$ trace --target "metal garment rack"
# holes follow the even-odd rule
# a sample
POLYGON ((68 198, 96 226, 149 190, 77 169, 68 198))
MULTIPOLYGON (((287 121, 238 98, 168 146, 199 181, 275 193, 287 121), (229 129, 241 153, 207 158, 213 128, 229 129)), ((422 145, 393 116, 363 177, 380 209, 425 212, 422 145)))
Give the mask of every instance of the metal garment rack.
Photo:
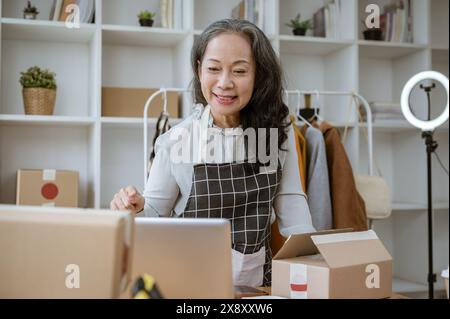
POLYGON ((143 131, 144 137, 143 135, 144 147, 144 181, 143 188, 144 190, 147 181, 148 171, 148 158, 149 160, 148 153, 148 110, 150 106, 153 101, 158 95, 163 94, 163 102, 164 100, 163 109, 163 113, 169 114, 167 110, 167 92, 172 92, 189 93, 193 91, 189 89, 177 88, 161 88, 157 92, 153 93, 148 99, 145 104, 143 118, 143 124, 144 128, 143 131))
MULTIPOLYGON (((349 96, 358 99, 363 105, 365 109, 367 118, 366 119, 368 131, 368 148, 369 170, 369 175, 373 176, 373 138, 372 115, 370 107, 366 99, 359 94, 354 92, 338 91, 311 91, 291 90, 287 90, 283 92, 289 97, 290 94, 308 95, 320 95, 349 96)), ((144 167, 144 188, 147 181, 148 169, 148 111, 149 107, 153 101, 158 95, 163 94, 163 98, 164 102, 163 107, 163 112, 167 113, 167 92, 191 93, 192 89, 176 88, 162 88, 149 97, 145 104, 143 118, 143 122, 144 130, 143 128, 144 154, 144 159, 143 163, 144 167)))
POLYGON ((285 93, 287 97, 294 94, 299 95, 314 95, 318 96, 322 95, 335 96, 349 96, 353 98, 357 98, 361 102, 365 109, 366 113, 366 118, 368 133, 368 151, 369 171, 369 175, 373 177, 373 130, 372 113, 369 105, 366 99, 358 93, 350 91, 319 91, 315 90, 313 91, 291 90, 286 90, 285 93))

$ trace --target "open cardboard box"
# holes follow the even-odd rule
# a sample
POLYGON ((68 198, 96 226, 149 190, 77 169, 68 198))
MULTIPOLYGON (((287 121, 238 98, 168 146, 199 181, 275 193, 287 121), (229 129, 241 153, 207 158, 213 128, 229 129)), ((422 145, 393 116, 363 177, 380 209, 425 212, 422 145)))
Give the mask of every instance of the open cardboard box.
POLYGON ((338 298, 389 298, 392 294, 392 258, 373 230, 362 232, 349 232, 349 230, 336 230, 290 236, 283 246, 273 259, 272 264, 272 295, 290 298, 309 299, 338 298))

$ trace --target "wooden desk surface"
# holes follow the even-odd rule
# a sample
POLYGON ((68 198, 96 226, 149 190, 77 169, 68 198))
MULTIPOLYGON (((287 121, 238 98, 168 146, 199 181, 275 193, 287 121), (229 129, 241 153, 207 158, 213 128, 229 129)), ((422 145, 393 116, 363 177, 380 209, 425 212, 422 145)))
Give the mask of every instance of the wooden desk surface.
MULTIPOLYGON (((387 299, 410 299, 400 294, 393 292, 391 297, 387 299)), ((272 294, 271 293, 271 287, 258 287, 258 289, 263 291, 268 295, 272 294)))

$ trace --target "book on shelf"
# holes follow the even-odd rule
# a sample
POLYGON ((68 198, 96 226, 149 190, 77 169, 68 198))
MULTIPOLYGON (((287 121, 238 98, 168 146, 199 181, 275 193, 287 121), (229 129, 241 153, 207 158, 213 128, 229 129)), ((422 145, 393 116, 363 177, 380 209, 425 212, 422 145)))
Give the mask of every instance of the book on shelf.
POLYGON ((95 0, 54 0, 51 8, 50 13, 49 20, 54 21, 65 21, 72 12, 66 12, 66 9, 69 5, 74 4, 78 6, 79 10, 80 19, 80 23, 89 23, 94 22, 95 18, 95 0))
POLYGON ((57 21, 59 17, 63 3, 63 0, 54 0, 51 9, 49 19, 51 21, 57 21))
POLYGON ((173 0, 168 0, 167 5, 167 14, 168 14, 167 18, 168 22, 168 28, 173 28, 173 0))
POLYGON ((183 29, 183 0, 160 0, 161 25, 162 28, 177 29, 183 29))
POLYGON ((232 8, 231 14, 231 18, 235 19, 239 19, 246 20, 253 23, 258 26, 261 30, 264 30, 264 0, 241 0, 236 6, 232 8))
POLYGON ((412 9, 411 0, 396 0, 391 2, 383 8, 383 13, 380 17, 380 26, 383 32, 384 36, 384 41, 389 42, 404 42, 413 43, 413 29, 412 25, 413 21, 412 16, 412 9))
POLYGON ((71 5, 77 4, 77 0, 64 0, 63 4, 61 8, 61 11, 59 15, 59 19, 58 20, 63 22, 66 21, 67 17, 73 13, 73 12, 68 10, 68 6, 71 5))
POLYGON ((316 37, 326 37, 325 22, 325 9, 326 8, 322 7, 314 13, 313 18, 313 36, 316 37))
POLYGON ((330 1, 327 4, 320 8, 314 13, 312 18, 313 22, 313 37, 321 37, 332 38, 337 39, 339 35, 340 23, 341 5, 340 0, 336 0, 330 1))
POLYGON ((183 5, 182 0, 174 0, 173 7, 173 28, 178 30, 183 29, 183 5))

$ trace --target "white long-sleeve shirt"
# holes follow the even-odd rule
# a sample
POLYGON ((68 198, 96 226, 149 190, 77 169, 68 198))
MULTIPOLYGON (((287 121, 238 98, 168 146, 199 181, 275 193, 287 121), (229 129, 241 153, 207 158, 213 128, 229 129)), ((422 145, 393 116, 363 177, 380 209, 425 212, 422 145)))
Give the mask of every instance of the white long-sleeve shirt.
MULTIPOLYGON (((213 156, 207 159, 208 163, 214 162, 218 164, 232 161, 236 154, 244 154, 245 150, 244 141, 241 129, 224 129, 214 128, 208 107, 198 104, 190 116, 157 139, 155 147, 155 155, 143 195, 145 199, 144 213, 145 217, 177 217, 183 213, 190 195, 192 183, 193 168, 196 164, 205 162, 205 153, 201 153, 204 129, 208 127, 208 135, 217 135, 222 151, 214 152, 213 156), (188 160, 181 160, 181 148, 188 160), (199 136, 194 135, 199 130, 199 136)), ((277 214, 280 233, 286 237, 292 234, 314 232, 306 196, 301 184, 293 129, 290 126, 287 140, 283 146, 286 151, 279 151, 279 158, 282 169, 282 175, 279 187, 273 201, 272 222, 277 214)))

